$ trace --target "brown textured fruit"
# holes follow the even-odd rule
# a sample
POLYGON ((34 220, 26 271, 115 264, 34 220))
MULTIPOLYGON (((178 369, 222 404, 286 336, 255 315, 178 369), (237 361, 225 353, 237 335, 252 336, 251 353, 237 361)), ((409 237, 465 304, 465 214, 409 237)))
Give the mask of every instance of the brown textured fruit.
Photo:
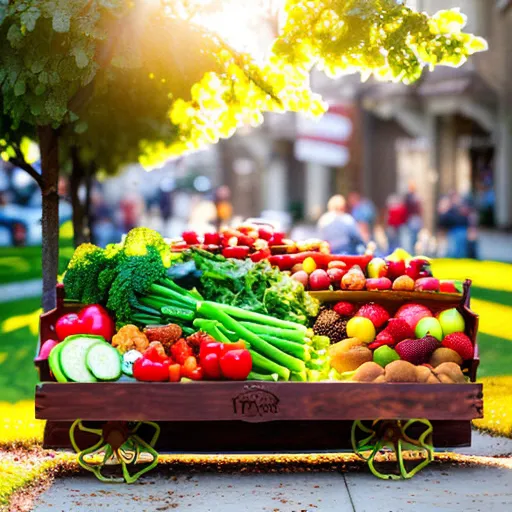
POLYGON ((441 364, 435 368, 434 372, 442 383, 465 383, 465 379, 462 371, 459 365, 455 363, 450 362, 446 362, 441 364))
POLYGON ((384 370, 381 366, 374 362, 366 362, 358 368, 352 379, 353 380, 359 382, 372 382, 379 377, 384 375, 384 370))
POLYGON ((440 382, 440 381, 436 375, 432 372, 428 379, 426 383, 429 384, 439 384, 440 382))
POLYGON ((357 370, 362 365, 367 362, 372 361, 372 351, 364 346, 355 346, 346 351, 341 351, 335 355, 331 355, 331 367, 335 368, 340 373, 342 373, 357 370))
POLYGON ((417 380, 420 383, 426 383, 433 374, 431 369, 425 366, 417 366, 416 368, 417 380))
POLYGON ((429 364, 435 368, 443 363, 451 362, 456 364, 461 365, 463 361, 461 357, 458 353, 451 349, 444 347, 440 347, 434 351, 430 359, 429 364))
POLYGON ((313 330, 316 335, 322 336, 326 336, 330 338, 331 343, 336 343, 346 338, 346 328, 347 320, 343 318, 337 313, 330 309, 324 309, 319 314, 313 327, 313 330))
POLYGON ((384 374, 376 378, 373 382, 374 383, 385 383, 386 381, 385 376, 384 374))
POLYGON ((417 382, 417 378, 416 367, 412 364, 406 361, 398 360, 388 364, 385 368, 385 376, 386 382, 417 382))

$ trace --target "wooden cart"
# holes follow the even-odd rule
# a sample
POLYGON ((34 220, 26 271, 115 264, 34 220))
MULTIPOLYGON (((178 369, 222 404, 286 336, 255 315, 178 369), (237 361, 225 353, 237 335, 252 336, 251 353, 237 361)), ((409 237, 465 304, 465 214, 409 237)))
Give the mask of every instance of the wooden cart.
MULTIPOLYGON (((367 459, 372 473, 382 478, 409 478, 433 459, 433 449, 471 446, 471 420, 483 416, 482 385, 475 383, 479 352, 475 349, 475 359, 464 368, 472 383, 464 384, 382 384, 339 382, 304 383, 298 382, 224 382, 156 383, 121 382, 84 384, 52 382, 47 361, 37 361, 41 381, 36 390, 36 418, 47 420, 43 445, 48 448, 73 448, 79 452, 79 463, 103 480, 112 480, 103 475, 104 466, 115 461, 123 467, 123 481, 131 482, 156 465, 158 453, 281 452, 354 451, 367 459), (396 451, 398 473, 381 474, 374 464, 375 455, 386 446, 396 451), (423 460, 411 470, 406 469, 402 455, 406 448, 423 453, 423 460)), ((377 301, 392 310, 409 301, 424 303, 434 310, 457 307, 465 317, 467 334, 476 342, 478 318, 469 308, 469 282, 466 282, 463 296, 425 293, 365 292, 319 292, 321 301, 348 300, 358 303, 377 301)), ((62 314, 78 309, 79 305, 64 301, 64 290, 59 286, 57 308, 41 316, 41 342, 54 336, 53 325, 62 314)))

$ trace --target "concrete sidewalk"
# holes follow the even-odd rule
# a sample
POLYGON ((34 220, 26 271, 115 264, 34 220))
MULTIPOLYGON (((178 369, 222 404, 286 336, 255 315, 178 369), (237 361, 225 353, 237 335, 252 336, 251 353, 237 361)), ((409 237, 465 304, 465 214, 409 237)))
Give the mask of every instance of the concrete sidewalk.
POLYGON ((159 511, 230 512, 300 512, 326 511, 379 512, 430 512, 436 510, 447 512, 507 512, 512 510, 512 460, 503 457, 512 453, 512 440, 495 438, 475 433, 473 446, 458 453, 492 456, 474 465, 458 464, 449 461, 433 463, 409 481, 380 481, 365 470, 351 472, 341 471, 284 473, 232 472, 179 472, 175 474, 168 468, 149 474, 133 485, 109 485, 100 483, 91 475, 72 477, 59 480, 39 498, 34 511, 39 512, 72 511, 77 512, 93 512, 107 510, 129 512, 159 511))

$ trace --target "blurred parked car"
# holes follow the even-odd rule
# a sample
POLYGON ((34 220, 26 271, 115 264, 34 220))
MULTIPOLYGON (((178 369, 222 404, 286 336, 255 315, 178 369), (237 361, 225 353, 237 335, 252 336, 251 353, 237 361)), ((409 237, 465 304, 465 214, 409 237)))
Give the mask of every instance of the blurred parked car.
MULTIPOLYGON (((13 246, 36 245, 41 245, 42 241, 41 220, 42 215, 40 206, 23 206, 15 204, 9 204, 4 206, 0 206, 0 246, 13 246)), ((71 205, 66 202, 61 202, 59 209, 59 225, 71 219, 72 213, 71 205)))

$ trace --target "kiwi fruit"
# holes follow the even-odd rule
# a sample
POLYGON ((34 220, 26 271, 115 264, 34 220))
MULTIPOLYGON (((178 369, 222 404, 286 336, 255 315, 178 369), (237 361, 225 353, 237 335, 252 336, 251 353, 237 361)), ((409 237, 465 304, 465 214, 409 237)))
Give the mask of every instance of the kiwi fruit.
POLYGON ((385 367, 385 376, 386 382, 417 382, 417 376, 416 367, 412 364, 406 361, 401 360, 397 360, 392 362, 385 367))
POLYGON ((461 357, 458 353, 451 349, 444 347, 440 347, 434 351, 430 359, 429 364, 435 368, 440 365, 444 363, 454 363, 458 365, 461 365, 463 361, 461 357))
POLYGON ((370 361, 363 364, 357 369, 352 379, 353 380, 359 382, 373 382, 379 377, 384 375, 384 370, 379 364, 370 361))
POLYGON ((433 370, 441 382, 446 383, 465 383, 465 379, 462 371, 459 365, 451 362, 446 362, 448 363, 443 363, 437 367, 433 370))

